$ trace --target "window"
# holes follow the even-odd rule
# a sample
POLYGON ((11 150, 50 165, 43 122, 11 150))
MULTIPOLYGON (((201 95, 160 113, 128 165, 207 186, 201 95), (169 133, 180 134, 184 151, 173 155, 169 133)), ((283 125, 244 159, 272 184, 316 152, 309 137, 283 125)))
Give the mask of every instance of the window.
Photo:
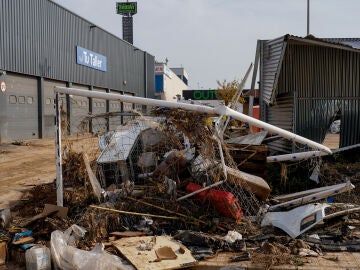
POLYGON ((10 95, 9 98, 9 104, 16 104, 17 102, 17 97, 14 95, 10 95))
POLYGON ((52 101, 51 103, 51 98, 47 98, 45 101, 46 106, 47 105, 51 105, 52 101))
POLYGON ((33 104, 33 97, 27 97, 27 104, 33 104))
POLYGON ((21 104, 25 104, 25 96, 19 96, 18 99, 18 103, 21 104))

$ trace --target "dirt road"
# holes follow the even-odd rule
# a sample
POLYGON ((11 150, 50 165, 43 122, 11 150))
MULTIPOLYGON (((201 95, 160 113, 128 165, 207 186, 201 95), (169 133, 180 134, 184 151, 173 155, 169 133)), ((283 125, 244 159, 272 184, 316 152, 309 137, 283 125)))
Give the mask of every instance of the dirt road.
POLYGON ((54 139, 44 139, 40 140, 31 140, 24 142, 20 145, 6 144, 0 144, 0 209, 7 207, 10 203, 19 199, 23 190, 35 185, 53 181, 55 178, 55 154, 54 139))

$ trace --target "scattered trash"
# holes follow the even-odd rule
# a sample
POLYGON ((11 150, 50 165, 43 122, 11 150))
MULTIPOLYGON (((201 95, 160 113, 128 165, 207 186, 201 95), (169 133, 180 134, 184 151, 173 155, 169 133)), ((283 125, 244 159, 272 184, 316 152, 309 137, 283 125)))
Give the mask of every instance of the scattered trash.
POLYGON ((0 210, 0 229, 4 229, 6 228, 10 225, 11 219, 11 210, 9 208, 5 208, 7 209, 0 210))
MULTIPOLYGON (((57 267, 63 269, 167 269, 192 267, 215 258, 224 251, 230 252, 224 264, 263 263, 265 268, 271 265, 285 263, 296 265, 303 263, 302 258, 323 256, 323 251, 360 251, 360 206, 334 203, 334 198, 356 188, 349 180, 344 183, 332 182, 325 186, 288 194, 273 196, 267 180, 267 163, 325 156, 330 151, 314 151, 275 156, 268 156, 268 148, 263 143, 276 137, 266 131, 249 134, 244 123, 239 127, 233 126, 232 118, 225 115, 218 119, 209 114, 159 107, 153 109, 152 113, 156 118, 148 118, 143 116, 97 138, 96 153, 87 153, 84 147, 79 153, 67 146, 64 161, 64 207, 56 206, 56 187, 53 183, 36 188, 22 200, 22 206, 18 206, 12 220, 10 209, 0 211, 1 216, 0 265, 5 263, 9 254, 19 262, 26 263, 28 269, 48 269, 51 262, 57 267), (50 241, 51 252, 45 245, 50 241)), ((318 160, 311 177, 312 185, 324 183, 321 173, 323 163, 318 160)))
POLYGON ((31 248, 27 249, 26 254, 25 252, 26 264, 26 269, 29 270, 51 270, 51 258, 50 249, 45 246, 41 245, 42 246, 35 246, 31 248))
POLYGON ((330 129, 331 133, 336 134, 336 133, 340 133, 341 120, 336 120, 334 121, 333 121, 330 127, 330 129))
POLYGON ((154 237, 148 236, 146 237, 139 237, 123 238, 113 242, 113 245, 139 270, 152 268, 150 269, 172 269, 194 266, 197 262, 191 254, 190 250, 185 247, 168 236, 158 236, 154 237), (145 243, 152 243, 151 248, 140 251, 139 246, 145 243), (182 252, 178 252, 181 248, 182 252))
POLYGON ((325 216, 325 208, 328 207, 328 204, 308 204, 293 209, 289 211, 285 212, 270 212, 266 213, 262 221, 261 226, 265 226, 272 225, 281 229, 287 233, 290 237, 295 238, 313 227, 317 224, 322 221, 325 216))

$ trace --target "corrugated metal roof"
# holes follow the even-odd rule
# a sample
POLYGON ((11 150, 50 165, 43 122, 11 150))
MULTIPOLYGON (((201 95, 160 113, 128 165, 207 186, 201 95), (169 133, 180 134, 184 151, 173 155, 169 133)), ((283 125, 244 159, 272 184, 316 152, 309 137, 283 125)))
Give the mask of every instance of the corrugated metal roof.
POLYGON ((344 44, 356 49, 360 49, 360 38, 324 38, 322 39, 333 43, 344 44))
POLYGON ((359 52, 360 52, 359 45, 359 43, 355 41, 360 40, 357 38, 348 38, 350 39, 343 38, 318 38, 312 35, 311 35, 304 37, 300 37, 288 34, 284 36, 284 41, 291 42, 291 43, 296 42, 298 42, 304 44, 319 46, 330 47, 339 49, 348 50, 359 52), (352 44, 356 46, 354 48, 352 44))

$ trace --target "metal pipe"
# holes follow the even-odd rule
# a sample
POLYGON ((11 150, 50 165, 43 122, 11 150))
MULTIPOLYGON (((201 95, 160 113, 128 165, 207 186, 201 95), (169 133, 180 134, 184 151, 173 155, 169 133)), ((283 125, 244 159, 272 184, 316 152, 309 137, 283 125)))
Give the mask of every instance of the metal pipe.
POLYGON ((254 125, 270 132, 270 133, 277 134, 285 138, 305 145, 306 146, 312 147, 316 149, 324 151, 331 154, 332 152, 329 148, 319 143, 310 140, 301 136, 288 131, 277 127, 254 118, 238 112, 229 108, 225 106, 219 106, 214 109, 218 114, 230 116, 236 119, 241 121, 251 123, 249 124, 254 125))
POLYGON ((304 152, 287 154, 274 156, 268 156, 267 158, 267 162, 270 163, 274 162, 293 161, 297 161, 310 158, 328 155, 328 153, 321 151, 307 151, 309 152, 304 152))
POLYGON ((59 105, 59 95, 57 92, 55 95, 55 131, 56 145, 55 149, 56 161, 56 177, 57 199, 57 205, 62 207, 63 205, 63 187, 62 166, 62 150, 61 129, 61 109, 59 105))
MULTIPOLYGON (((292 161, 296 161, 311 158, 329 155, 329 153, 327 153, 320 151, 306 151, 308 152, 303 152, 287 154, 274 156, 268 156, 267 158, 267 162, 269 163, 273 162, 292 161)), ((338 153, 344 151, 360 147, 360 144, 355 144, 357 145, 353 145, 341 148, 335 149, 332 150, 332 154, 338 153)))
POLYGON ((131 96, 106 93, 95 91, 86 91, 77 89, 62 87, 55 87, 55 91, 60 93, 69 94, 102 99, 117 100, 125 102, 153 106, 159 106, 171 108, 175 108, 212 114, 231 116, 236 119, 264 129, 272 133, 281 135, 283 137, 296 142, 301 143, 307 146, 330 153, 332 153, 329 148, 320 144, 305 138, 257 119, 251 117, 222 105, 215 108, 203 105, 190 104, 168 101, 146 98, 131 96))

